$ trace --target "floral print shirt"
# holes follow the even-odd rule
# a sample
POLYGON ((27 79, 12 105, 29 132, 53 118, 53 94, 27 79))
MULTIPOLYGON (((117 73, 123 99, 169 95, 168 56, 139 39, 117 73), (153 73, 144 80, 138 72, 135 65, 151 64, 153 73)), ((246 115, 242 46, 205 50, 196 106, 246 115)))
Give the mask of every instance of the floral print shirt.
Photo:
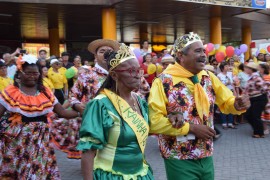
POLYGON ((222 112, 225 113, 239 114, 241 113, 234 108, 234 104, 235 98, 232 92, 213 74, 202 70, 198 75, 199 82, 207 94, 210 104, 208 119, 205 115, 201 120, 198 114, 194 98, 194 85, 191 80, 192 79, 181 77, 175 77, 169 74, 162 73, 159 77, 155 79, 151 88, 148 101, 149 105, 150 127, 150 133, 158 134, 159 148, 164 159, 179 159, 183 160, 188 159, 199 159, 212 156, 213 152, 213 139, 205 140, 199 139, 195 137, 195 139, 190 138, 187 140, 178 140, 178 135, 188 135, 189 129, 189 124, 203 124, 213 128, 213 124, 214 104, 217 104, 222 112), (176 113, 181 115, 184 126, 178 129, 172 127, 171 123, 168 119, 169 114, 175 115, 176 113))
POLYGON ((84 103, 85 104, 95 97, 96 94, 99 89, 105 80, 107 76, 102 69, 95 66, 94 68, 87 70, 79 75, 77 80, 74 84, 70 92, 70 95, 69 100, 71 104, 72 105, 80 103, 84 103))
POLYGON ((245 91, 248 95, 252 97, 253 96, 254 96, 266 93, 268 88, 267 89, 267 84, 265 83, 263 79, 260 75, 259 73, 255 72, 253 73, 252 73, 247 82, 246 88, 245 91))
MULTIPOLYGON (((180 82, 174 85, 171 75, 166 74, 162 74, 160 77, 163 83, 165 93, 168 99, 167 110, 168 114, 180 113, 183 117, 183 121, 192 124, 202 124, 207 125, 213 128, 213 115, 214 109, 215 95, 214 91, 212 87, 212 83, 209 76, 202 76, 201 84, 205 90, 208 96, 210 103, 210 114, 208 120, 205 116, 202 123, 196 108, 193 95, 187 87, 184 82, 180 82)), ((164 135, 159 135, 159 142, 161 153, 164 158, 189 159, 197 159, 207 157, 212 155, 213 149, 213 141, 209 140, 205 141, 201 139, 190 140, 183 142, 177 141, 177 137, 170 136, 164 135)))

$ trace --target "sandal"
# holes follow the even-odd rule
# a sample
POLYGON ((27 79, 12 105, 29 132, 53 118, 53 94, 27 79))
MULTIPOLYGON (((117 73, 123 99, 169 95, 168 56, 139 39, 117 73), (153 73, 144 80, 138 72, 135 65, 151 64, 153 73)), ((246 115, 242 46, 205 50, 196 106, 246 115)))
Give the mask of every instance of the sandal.
POLYGON ((237 127, 233 125, 229 125, 228 127, 232 129, 237 129, 237 127))
POLYGON ((252 135, 253 138, 261 138, 261 136, 259 135, 252 135))

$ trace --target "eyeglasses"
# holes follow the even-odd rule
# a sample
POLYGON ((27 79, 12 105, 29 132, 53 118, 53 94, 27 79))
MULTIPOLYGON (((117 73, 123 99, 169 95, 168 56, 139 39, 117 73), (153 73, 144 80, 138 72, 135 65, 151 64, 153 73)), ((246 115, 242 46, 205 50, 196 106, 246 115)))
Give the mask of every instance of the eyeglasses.
POLYGON ((2 66, 1 68, 0 66, 0 70, 3 70, 8 68, 6 66, 2 66))
POLYGON ((41 74, 38 72, 25 72, 21 71, 22 73, 23 74, 27 76, 39 76, 41 74))
POLYGON ((135 67, 132 68, 120 70, 113 70, 116 72, 127 72, 125 71, 129 72, 131 77, 134 77, 139 76, 139 77, 143 76, 144 72, 144 70, 140 68, 136 69, 135 68, 135 67))

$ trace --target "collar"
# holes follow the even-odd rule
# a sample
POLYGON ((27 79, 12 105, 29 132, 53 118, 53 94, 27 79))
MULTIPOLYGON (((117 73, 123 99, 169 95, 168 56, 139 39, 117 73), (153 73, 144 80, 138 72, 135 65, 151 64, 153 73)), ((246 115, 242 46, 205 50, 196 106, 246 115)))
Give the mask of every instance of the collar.
POLYGON ((97 62, 95 65, 96 70, 97 69, 102 73, 106 75, 108 75, 109 74, 107 70, 103 68, 99 65, 98 64, 97 62))

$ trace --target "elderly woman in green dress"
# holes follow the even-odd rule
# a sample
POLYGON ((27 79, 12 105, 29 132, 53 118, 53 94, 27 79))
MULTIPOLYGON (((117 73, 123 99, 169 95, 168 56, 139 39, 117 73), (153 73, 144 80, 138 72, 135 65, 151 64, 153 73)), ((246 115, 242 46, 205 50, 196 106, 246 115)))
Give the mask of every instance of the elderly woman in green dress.
POLYGON ((77 149, 83 151, 82 158, 82 167, 84 179, 111 179, 131 179, 150 180, 154 178, 150 169, 144 158, 144 151, 149 129, 148 108, 146 103, 138 96, 133 92, 140 84, 140 79, 144 73, 132 51, 126 45, 122 44, 119 51, 115 52, 107 52, 105 55, 108 63, 109 75, 99 91, 97 97, 92 100, 87 106, 84 112, 82 125, 80 131, 80 140, 77 149))

